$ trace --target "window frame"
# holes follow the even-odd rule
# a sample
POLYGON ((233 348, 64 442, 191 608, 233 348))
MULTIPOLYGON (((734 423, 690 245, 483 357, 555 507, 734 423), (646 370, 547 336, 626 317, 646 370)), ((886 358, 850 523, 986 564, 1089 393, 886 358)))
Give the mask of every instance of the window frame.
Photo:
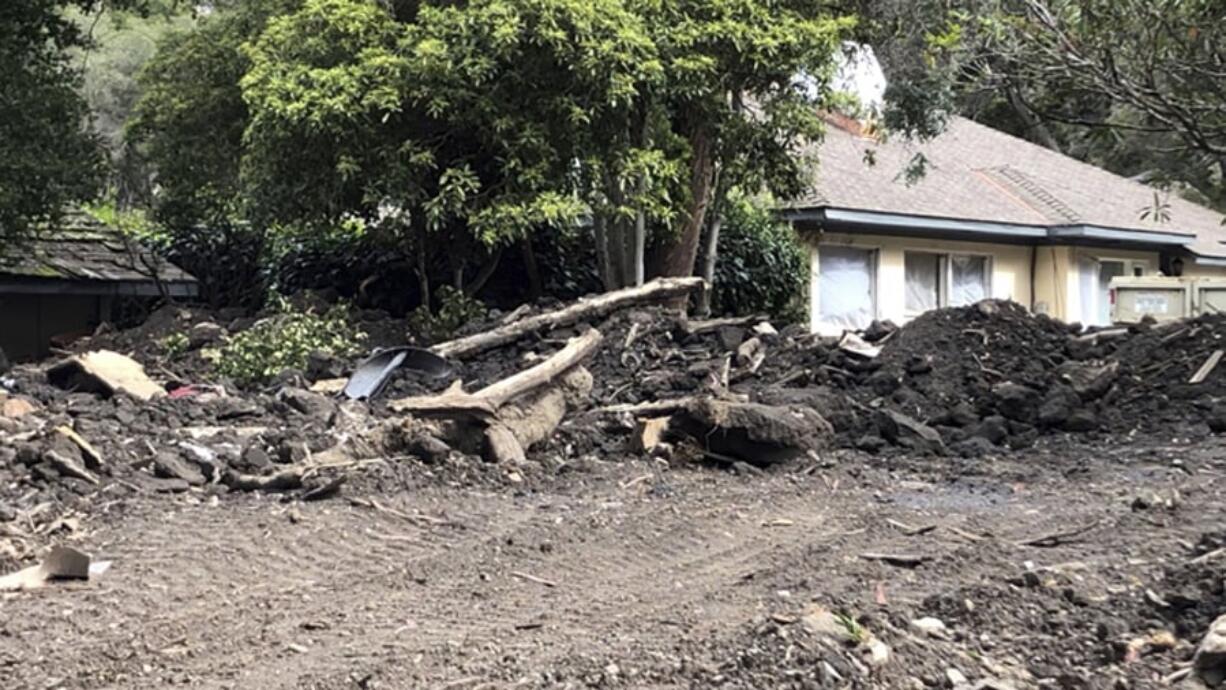
POLYGON ((914 311, 907 306, 905 293, 906 287, 906 259, 908 254, 918 254, 938 257, 938 291, 935 309, 947 308, 951 306, 952 280, 952 257, 967 257, 984 259, 985 275, 985 299, 990 299, 994 293, 994 254, 967 250, 936 250, 920 247, 913 248, 903 248, 903 263, 904 315, 908 318, 913 318, 925 313, 921 311, 914 311))

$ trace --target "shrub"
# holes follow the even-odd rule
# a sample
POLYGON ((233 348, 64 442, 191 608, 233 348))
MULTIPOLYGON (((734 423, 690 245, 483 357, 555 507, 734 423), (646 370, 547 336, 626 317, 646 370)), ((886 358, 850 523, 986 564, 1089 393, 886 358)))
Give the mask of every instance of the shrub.
POLYGON ((217 371, 240 385, 248 386, 265 383, 287 369, 304 369, 311 352, 318 351, 342 357, 358 354, 366 337, 365 333, 350 324, 345 306, 333 307, 322 315, 293 309, 284 299, 275 298, 277 313, 259 321, 249 329, 230 338, 220 352, 217 364, 217 371))
POLYGON ((168 335, 159 340, 159 345, 168 359, 172 360, 176 359, 185 353, 188 349, 190 344, 190 340, 187 334, 182 332, 176 332, 168 335))
POLYGON ((450 286, 441 286, 436 292, 440 305, 439 309, 433 313, 426 306, 419 307, 410 314, 407 320, 410 332, 416 334, 421 341, 431 343, 437 342, 451 338, 465 325, 485 318, 487 310, 483 303, 450 286))
POLYGON ((711 309, 717 313, 738 314, 766 313, 788 322, 803 321, 807 280, 806 255, 793 230, 774 216, 769 205, 758 199, 730 193, 725 210, 723 227, 720 234, 711 309))

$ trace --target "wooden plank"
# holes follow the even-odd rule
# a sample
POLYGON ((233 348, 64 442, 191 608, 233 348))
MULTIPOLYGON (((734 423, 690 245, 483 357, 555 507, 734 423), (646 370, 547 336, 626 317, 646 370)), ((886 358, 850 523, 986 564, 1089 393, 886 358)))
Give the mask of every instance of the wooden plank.
POLYGON ((1206 360, 1194 375, 1188 381, 1189 384, 1198 384, 1203 382, 1212 372, 1216 368, 1225 353, 1223 350, 1215 350, 1206 360))

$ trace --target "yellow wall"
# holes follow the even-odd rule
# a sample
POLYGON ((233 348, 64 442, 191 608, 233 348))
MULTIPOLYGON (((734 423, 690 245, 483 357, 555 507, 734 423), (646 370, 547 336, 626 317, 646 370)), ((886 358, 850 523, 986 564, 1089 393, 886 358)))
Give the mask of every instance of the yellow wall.
MULTIPOLYGON (((1159 269, 1159 253, 1105 248, 1058 246, 1025 246, 901 237, 824 233, 811 251, 811 310, 815 329, 820 301, 818 274, 820 247, 827 244, 877 250, 878 259, 876 288, 877 318, 903 323, 915 315, 906 313, 905 300, 904 251, 915 251, 988 255, 992 258, 991 295, 999 299, 1010 299, 1035 310, 1066 321, 1077 321, 1081 319, 1080 280, 1079 267, 1082 257, 1146 261, 1146 275, 1154 275, 1159 269), (1032 259, 1034 280, 1032 293, 1032 259)), ((1185 275, 1212 275, 1226 277, 1226 269, 1196 266, 1190 260, 1185 263, 1185 275)))
POLYGON ((1025 246, 934 240, 889 236, 870 236, 828 233, 821 236, 820 243, 813 251, 811 266, 811 303, 815 318, 820 300, 817 277, 820 246, 828 244, 877 250, 878 259, 876 290, 878 318, 892 320, 899 325, 915 315, 905 313, 905 294, 904 252, 909 251, 987 255, 992 258, 991 295, 996 298, 1013 300, 1023 304, 1030 303, 1030 265, 1032 248, 1025 246))

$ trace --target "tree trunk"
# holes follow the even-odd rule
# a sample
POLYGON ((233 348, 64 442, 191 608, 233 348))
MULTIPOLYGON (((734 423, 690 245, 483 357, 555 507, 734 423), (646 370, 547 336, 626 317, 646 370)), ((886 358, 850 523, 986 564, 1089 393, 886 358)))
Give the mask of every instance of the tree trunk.
POLYGON ((658 275, 666 277, 684 277, 693 275, 701 232, 710 200, 715 167, 710 132, 704 127, 700 127, 690 138, 692 155, 690 188, 691 192, 691 206, 676 234, 665 242, 654 264, 658 275))
POLYGON ((425 308, 427 312, 432 313, 430 289, 430 282, 428 272, 426 249, 426 231, 419 228, 418 237, 417 266, 416 270, 418 277, 419 285, 421 296, 421 306, 425 308))
MULTIPOLYGON (((646 217, 645 212, 641 207, 637 210, 635 221, 632 252, 631 256, 634 285, 641 286, 645 280, 645 259, 644 261, 646 242, 646 217)), ((646 179, 640 179, 638 187, 641 196, 646 190, 646 179)))
POLYGON ((722 225, 722 214, 715 210, 712 215, 705 251, 702 275, 707 284, 707 288, 700 293, 699 297, 698 314, 705 318, 711 315, 711 295, 713 291, 715 266, 716 268, 718 243, 722 225))
POLYGON ((539 267, 529 239, 525 238, 522 242, 522 249, 524 262, 528 280, 530 300, 534 301, 540 298, 543 293, 543 287, 539 271, 539 267))
POLYGON ((612 259, 609 250, 609 238, 607 218, 597 212, 593 218, 594 240, 596 244, 596 250, 599 274, 604 289, 608 291, 616 289, 613 272, 612 259))

